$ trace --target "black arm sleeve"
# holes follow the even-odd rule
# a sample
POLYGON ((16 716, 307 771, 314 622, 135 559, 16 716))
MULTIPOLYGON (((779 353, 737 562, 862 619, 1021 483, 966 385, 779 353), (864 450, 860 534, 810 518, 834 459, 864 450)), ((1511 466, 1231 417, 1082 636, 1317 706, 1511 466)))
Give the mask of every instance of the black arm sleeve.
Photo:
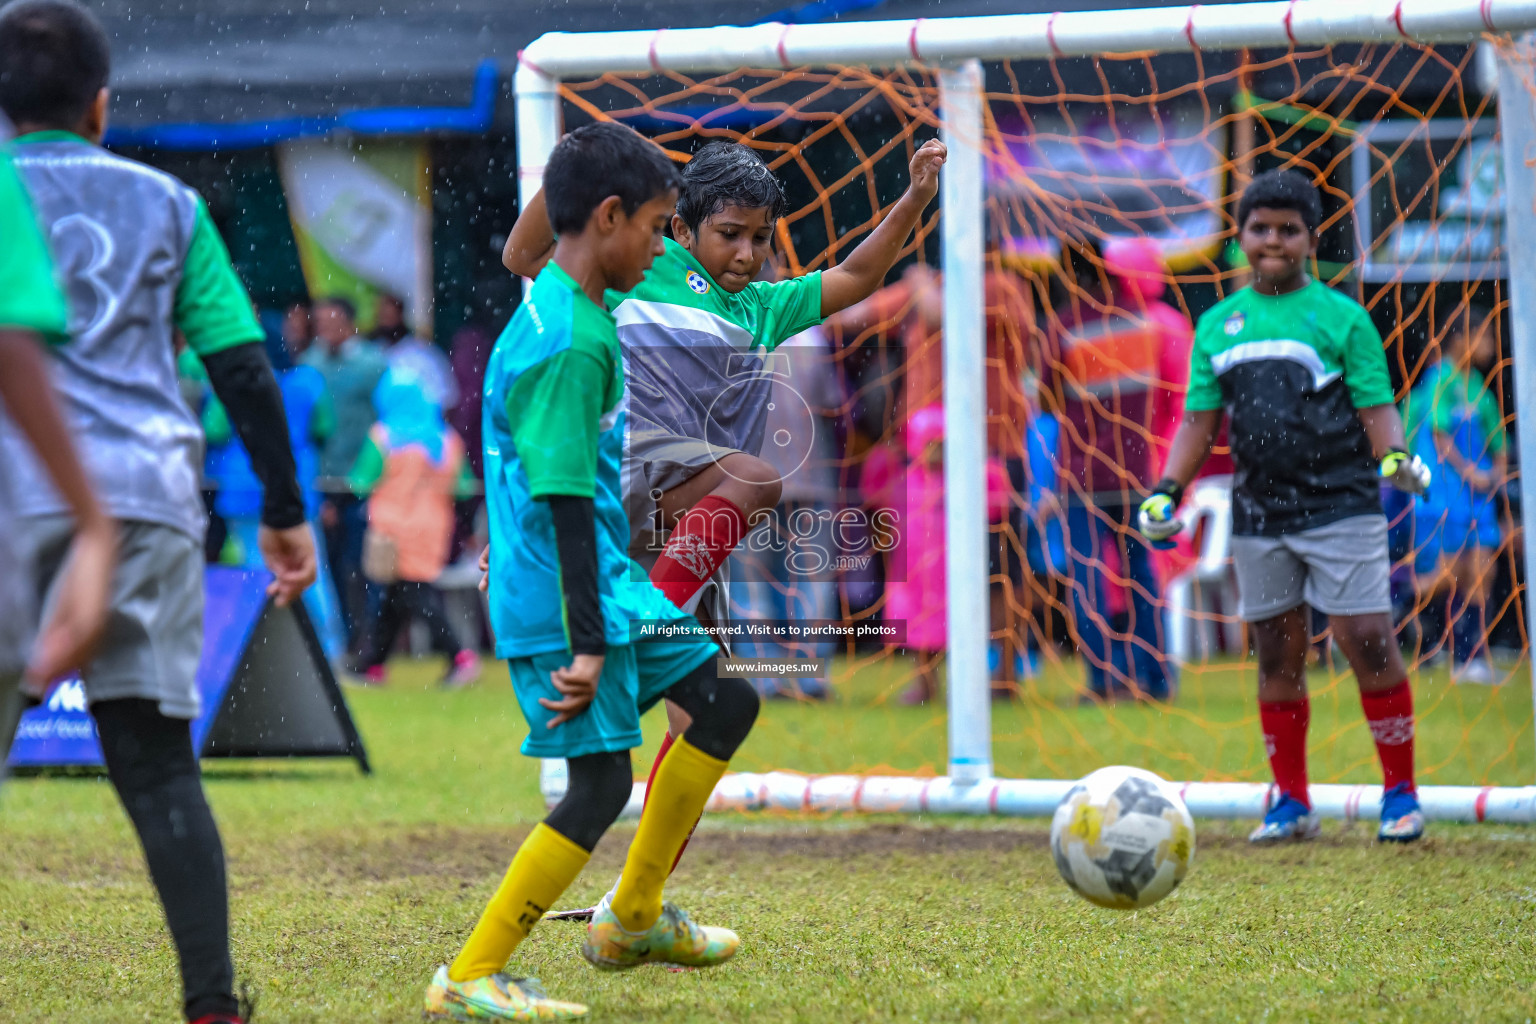
POLYGON ((603 655, 606 650, 604 623, 599 594, 594 502, 592 498, 551 494, 547 499, 553 519, 561 574, 565 618, 573 654, 603 655))
POLYGON ((254 473, 265 488, 261 520, 264 526, 283 530, 305 522, 303 498, 297 478, 282 394, 261 343, 240 344, 202 358, 213 390, 224 406, 232 426, 248 452, 254 473))

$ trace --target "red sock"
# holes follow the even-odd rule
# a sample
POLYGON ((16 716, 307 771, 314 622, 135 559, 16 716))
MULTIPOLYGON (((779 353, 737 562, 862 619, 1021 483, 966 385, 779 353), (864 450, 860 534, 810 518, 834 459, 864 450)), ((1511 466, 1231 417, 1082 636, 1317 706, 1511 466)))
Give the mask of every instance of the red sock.
MULTIPOLYGON (((651 787, 663 758, 674 742, 674 736, 669 732, 664 737, 647 779, 645 798, 647 803, 651 792, 651 787)), ((682 856, 701 818, 696 820, 680 848, 670 871, 674 871, 682 856)))
POLYGON ((1361 692, 1361 701, 1377 750, 1383 768, 1384 788, 1389 790, 1400 783, 1407 783, 1411 791, 1415 789, 1413 773, 1415 724, 1411 686, 1405 679, 1389 689, 1370 693, 1361 692))
POLYGON ((1310 716, 1310 705, 1307 697, 1297 701, 1275 702, 1260 701, 1260 717, 1266 749, 1276 784, 1279 789, 1310 808, 1306 756, 1307 733, 1310 716))
POLYGON ((651 768, 646 783, 645 800, 647 804, 651 793, 651 788, 663 759, 675 740, 669 730, 664 736, 651 768))
POLYGON ((713 494, 706 496, 684 514, 650 573, 651 580, 675 605, 682 606, 697 593, 714 572, 729 556, 744 535, 747 525, 745 513, 728 499, 713 494))

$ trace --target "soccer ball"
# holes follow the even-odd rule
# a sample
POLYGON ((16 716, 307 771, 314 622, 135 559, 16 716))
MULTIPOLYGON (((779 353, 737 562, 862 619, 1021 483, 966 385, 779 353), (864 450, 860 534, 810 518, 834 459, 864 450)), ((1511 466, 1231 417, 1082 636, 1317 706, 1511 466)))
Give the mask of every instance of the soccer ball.
POLYGON ((1195 844, 1194 826, 1190 813, 1173 786, 1156 775, 1135 767, 1117 766, 1097 770, 1076 783, 1059 804, 1052 821, 1051 848, 1058 871, 1071 888, 1090 902, 1111 909, 1138 909, 1152 905, 1170 893, 1185 876, 1193 859, 1195 844))

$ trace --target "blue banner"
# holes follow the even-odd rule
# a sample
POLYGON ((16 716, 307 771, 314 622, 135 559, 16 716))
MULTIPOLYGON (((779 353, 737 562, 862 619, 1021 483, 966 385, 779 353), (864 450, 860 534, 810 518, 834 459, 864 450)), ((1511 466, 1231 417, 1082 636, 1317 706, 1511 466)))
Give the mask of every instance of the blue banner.
MULTIPOLYGON (((205 572, 204 642, 196 679, 201 699, 201 713, 192 726, 193 750, 202 751, 205 738, 221 706, 267 602, 265 589, 270 577, 265 573, 210 565, 205 572)), ((103 761, 93 719, 88 712, 84 688, 78 677, 60 682, 43 705, 30 710, 22 716, 8 761, 12 767, 100 766, 103 761)))

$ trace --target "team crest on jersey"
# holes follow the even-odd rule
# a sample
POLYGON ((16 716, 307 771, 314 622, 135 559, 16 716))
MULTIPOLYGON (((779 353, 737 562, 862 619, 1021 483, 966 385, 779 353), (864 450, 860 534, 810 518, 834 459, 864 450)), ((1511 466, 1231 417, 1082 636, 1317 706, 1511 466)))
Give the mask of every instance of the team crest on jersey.
POLYGON ((1224 331, 1227 336, 1235 336, 1240 333, 1243 328, 1245 321, 1245 315, 1241 312, 1236 312, 1226 319, 1224 323, 1224 331))
POLYGON ((690 269, 686 275, 686 282, 688 286, 695 294, 702 295, 707 294, 710 289, 710 284, 707 279, 697 272, 690 269))

